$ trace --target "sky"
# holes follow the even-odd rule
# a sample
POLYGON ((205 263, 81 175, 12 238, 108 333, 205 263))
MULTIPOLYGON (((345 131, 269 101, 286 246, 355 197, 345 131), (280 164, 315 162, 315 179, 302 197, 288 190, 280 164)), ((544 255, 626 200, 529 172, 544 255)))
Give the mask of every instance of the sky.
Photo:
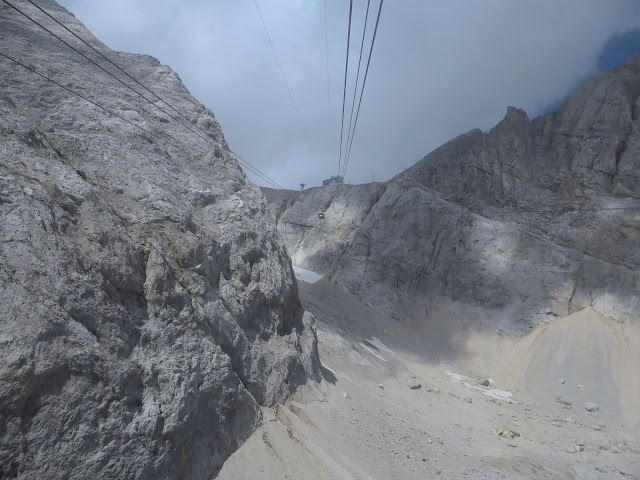
MULTIPOLYGON (((640 50, 640 1, 634 0, 418 0, 387 0, 383 6, 360 113, 344 180, 352 184, 388 180, 452 138, 475 127, 487 131, 501 120, 510 104, 526 110, 530 119, 558 107, 562 98, 577 89, 583 79, 621 63, 640 50)), ((231 149, 285 188, 296 189, 321 185, 323 179, 338 174, 349 10, 348 0, 161 0, 58 0, 92 31, 95 36, 112 49, 152 55, 176 71, 192 94, 216 115, 231 149), (271 37, 286 83, 269 43, 271 37), (265 31, 255 4, 260 8, 269 36, 265 31)), ((354 0, 343 143, 347 136, 367 1, 354 0)), ((361 85, 380 0, 371 0, 360 81, 361 85)), ((260 186, 267 183, 249 174, 260 186)))

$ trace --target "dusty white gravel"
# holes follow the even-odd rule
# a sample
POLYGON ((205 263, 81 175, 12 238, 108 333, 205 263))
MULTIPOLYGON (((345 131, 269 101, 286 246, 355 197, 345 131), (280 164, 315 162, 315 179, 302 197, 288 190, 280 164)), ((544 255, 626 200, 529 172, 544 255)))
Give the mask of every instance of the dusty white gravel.
MULTIPOLYGON (((531 332, 532 340, 506 339, 493 332, 471 329, 447 312, 434 312, 431 326, 405 325, 381 315, 325 279, 312 284, 299 280, 300 296, 304 306, 316 316, 321 357, 328 380, 324 393, 316 389, 274 409, 265 409, 263 425, 224 465, 217 479, 461 479, 640 479, 640 426, 613 403, 620 398, 620 390, 597 397, 612 406, 588 413, 584 402, 565 400, 561 393, 580 399, 576 380, 554 378, 548 367, 543 374, 533 375, 542 362, 561 365, 573 349, 569 343, 563 342, 563 358, 537 359, 534 368, 514 360, 519 348, 555 342, 542 331, 531 332), (409 388, 412 379, 419 380, 420 388, 409 388)), ((587 324, 600 328, 590 311, 587 324)), ((625 326, 626 337, 635 341, 635 333, 625 326)), ((535 352, 536 356, 554 354, 552 349, 535 352)), ((633 400, 634 392, 627 389, 625 402, 633 400)), ((619 364, 625 359, 610 352, 619 364)), ((575 328, 572 318, 567 325, 575 328)))

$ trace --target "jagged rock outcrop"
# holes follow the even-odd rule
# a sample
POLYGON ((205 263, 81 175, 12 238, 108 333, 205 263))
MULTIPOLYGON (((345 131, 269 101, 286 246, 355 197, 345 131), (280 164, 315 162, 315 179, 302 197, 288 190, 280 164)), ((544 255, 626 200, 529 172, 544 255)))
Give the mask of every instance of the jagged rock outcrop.
MULTIPOLYGON (((214 115, 190 95, 176 74, 151 57, 113 52, 97 41, 73 16, 52 1, 36 2, 166 100, 221 148, 212 147, 3 3, 0 7, 0 51, 123 117, 111 115, 7 59, 0 57, 0 478, 210 478, 226 458, 255 429, 261 420, 259 406, 283 401, 300 386, 320 379, 313 319, 301 309, 291 265, 260 190, 248 181, 236 162, 223 153, 227 145, 214 115)), ((11 2, 114 73, 119 73, 27 2, 11 2)))
MULTIPOLYGON (((339 258, 328 268, 319 263, 319 271, 375 307, 400 318, 423 316, 428 308, 445 305, 469 318, 484 319, 509 330, 524 331, 529 326, 591 306, 612 317, 637 321, 639 308, 640 224, 640 56, 635 56, 622 66, 585 81, 578 92, 564 100, 561 109, 530 121, 525 112, 509 106, 505 119, 488 133, 475 129, 447 143, 399 175, 361 202, 366 216, 358 218, 359 227, 336 252, 336 241, 329 248, 332 258, 339 258)), ((297 200, 287 209, 280 204, 279 231, 284 233, 289 210, 303 208, 297 200)), ((283 235, 294 264, 300 260, 300 244, 283 235)), ((322 255, 321 238, 309 232, 299 233, 318 240, 312 248, 322 255)), ((341 196, 332 196, 332 205, 339 205, 341 196)), ((272 209, 277 205, 266 194, 272 209)), ((306 192, 309 198, 320 193, 306 192)))

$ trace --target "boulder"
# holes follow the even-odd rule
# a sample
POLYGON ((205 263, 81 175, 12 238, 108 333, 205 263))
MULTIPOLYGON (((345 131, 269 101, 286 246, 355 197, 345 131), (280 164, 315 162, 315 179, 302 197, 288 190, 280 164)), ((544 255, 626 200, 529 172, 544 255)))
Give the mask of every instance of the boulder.
POLYGON ((411 376, 406 379, 406 383, 407 387, 414 390, 419 389, 420 389, 422 385, 419 379, 415 377, 411 376))
POLYGON ((587 402, 585 405, 585 409, 589 412, 595 412, 599 410, 600 408, 601 407, 597 404, 592 402, 587 402))

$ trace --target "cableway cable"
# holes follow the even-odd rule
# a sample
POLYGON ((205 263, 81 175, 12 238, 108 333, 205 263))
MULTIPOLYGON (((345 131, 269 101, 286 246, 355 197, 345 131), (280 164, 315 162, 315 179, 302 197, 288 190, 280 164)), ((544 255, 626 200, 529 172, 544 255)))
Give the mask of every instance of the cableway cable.
POLYGON ((348 33, 346 55, 345 73, 344 80, 343 94, 342 115, 341 127, 340 144, 339 166, 338 171, 338 175, 340 175, 342 162, 341 163, 342 157, 343 133, 344 129, 344 119, 346 99, 347 81, 348 72, 349 54, 350 44, 351 28, 352 20, 353 4, 353 0, 350 0, 349 20, 348 27, 348 33))
POLYGON ((352 134, 352 128, 353 118, 355 103, 358 87, 359 77, 361 66, 362 56, 366 33, 371 0, 367 0, 367 7, 366 11, 360 52, 356 78, 354 88, 350 117, 347 138, 347 146, 349 143, 349 139, 352 134))
MULTIPOLYGON (((167 140, 158 136, 153 132, 138 125, 106 107, 77 92, 74 91, 51 78, 39 72, 35 69, 1 52, 0 55, 1 56, 50 82, 64 90, 78 97, 92 105, 102 110, 108 114, 113 116, 142 131, 151 138, 155 138, 160 141, 177 149, 180 150, 180 147, 175 143, 176 139, 167 134, 164 134, 172 140, 172 141, 167 140)), ((223 149, 218 149, 222 154, 234 159, 238 160, 236 155, 223 149)), ((257 172, 251 171, 257 175, 262 172, 257 172)))
MULTIPOLYGON (((175 121, 196 135, 207 143, 211 145, 235 159, 248 170, 276 188, 282 189, 283 188, 254 166, 236 154, 225 149, 223 145, 218 142, 212 140, 208 137, 208 133, 195 124, 194 127, 201 131, 205 136, 200 135, 189 126, 177 119, 164 109, 137 91, 117 77, 92 60, 28 15, 16 7, 6 0, 2 0, 8 5, 33 22, 48 33, 66 45, 91 63, 96 66, 130 90, 170 117, 175 121)), ((171 107, 168 103, 156 94, 152 92, 138 81, 134 79, 134 81, 144 87, 164 103, 168 105, 176 112, 175 108, 171 107)), ((77 38, 94 50, 97 51, 89 44, 85 40, 74 34, 77 38)), ((134 78, 114 63, 109 61, 115 66, 133 79, 134 78)), ((57 20, 45 11, 44 13, 55 21, 60 24, 57 20)), ((181 116, 191 123, 189 119, 181 114, 181 116)), ((62 25, 67 30, 71 31, 62 25)), ((105 59, 105 56, 101 54, 105 59)))
POLYGON ((190 123, 192 121, 181 112, 176 109, 170 104, 131 75, 101 52, 95 48, 88 42, 66 26, 48 12, 35 3, 31 0, 25 0, 28 2, 47 16, 91 49, 124 74, 134 82, 166 105, 172 110, 190 123))
POLYGON ((593 212, 610 211, 640 210, 640 206, 630 206, 628 207, 590 207, 582 208, 560 207, 555 209, 541 210, 527 209, 500 211, 482 211, 476 212, 470 210, 470 213, 478 215, 495 215, 510 214, 533 213, 548 213, 552 214, 567 213, 593 212))
POLYGON ((270 45, 275 58, 279 69, 293 106, 301 127, 304 136, 306 140, 310 150, 311 150, 311 143, 309 139, 308 135, 301 118, 300 114, 293 97, 291 90, 287 81, 270 35, 267 28, 261 12, 257 2, 257 0, 253 0, 270 45))
POLYGON ((333 139, 332 138, 332 126, 331 103, 331 92, 330 83, 329 66, 328 43, 327 13, 327 0, 324 0, 324 14, 325 36, 325 42, 326 64, 327 83, 328 101, 329 130, 329 140, 333 139))
POLYGON ((373 35, 368 59, 360 95, 358 107, 354 124, 353 132, 352 133, 343 170, 343 178, 346 174, 347 168, 354 137, 356 131, 359 114, 369 69, 378 28, 382 9, 384 0, 380 0, 380 3, 375 26, 373 35))
MULTIPOLYGON (((78 50, 40 23, 6 0, 2 1, 60 41, 94 65, 142 98, 203 140, 225 154, 232 157, 250 171, 276 188, 283 189, 280 185, 259 170, 251 164, 236 154, 227 150, 219 143, 208 138, 208 133, 203 130, 197 125, 194 126, 202 131, 207 136, 203 136, 199 134, 189 126, 183 123, 164 109, 137 91, 97 63, 78 50)), ((134 81, 142 86, 175 111, 179 113, 176 109, 172 107, 164 100, 156 94, 152 92, 138 81, 134 79, 134 81)), ((109 60, 115 66, 133 79, 133 77, 127 73, 113 62, 109 60)), ((83 39, 74 34, 79 39, 84 43, 88 45, 95 51, 97 51, 83 39)), ((46 12, 43 12, 46 14, 60 24, 58 21, 46 12)), ((190 120, 181 114, 188 122, 190 120)), ((66 30, 70 30, 62 25, 66 30)), ((102 53, 102 57, 106 58, 102 53)))
MULTIPOLYGON (((79 93, 74 91, 51 78, 37 71, 35 68, 28 66, 21 62, 1 52, 0 51, 0 56, 3 57, 50 82, 70 93, 75 95, 109 114, 118 118, 132 126, 141 130, 152 137, 156 138, 178 149, 179 147, 175 144, 164 139, 158 137, 152 132, 138 125, 115 112, 102 105, 79 93)), ((169 134, 168 136, 175 141, 169 134)))
POLYGON ((13 5, 7 0, 2 0, 2 1, 34 23, 78 54, 110 76, 120 83, 125 87, 144 99, 152 105, 160 110, 191 131, 207 142, 207 139, 201 136, 188 126, 183 124, 173 117, 161 107, 157 105, 152 101, 134 89, 129 85, 90 58, 50 30, 24 12, 13 5))

